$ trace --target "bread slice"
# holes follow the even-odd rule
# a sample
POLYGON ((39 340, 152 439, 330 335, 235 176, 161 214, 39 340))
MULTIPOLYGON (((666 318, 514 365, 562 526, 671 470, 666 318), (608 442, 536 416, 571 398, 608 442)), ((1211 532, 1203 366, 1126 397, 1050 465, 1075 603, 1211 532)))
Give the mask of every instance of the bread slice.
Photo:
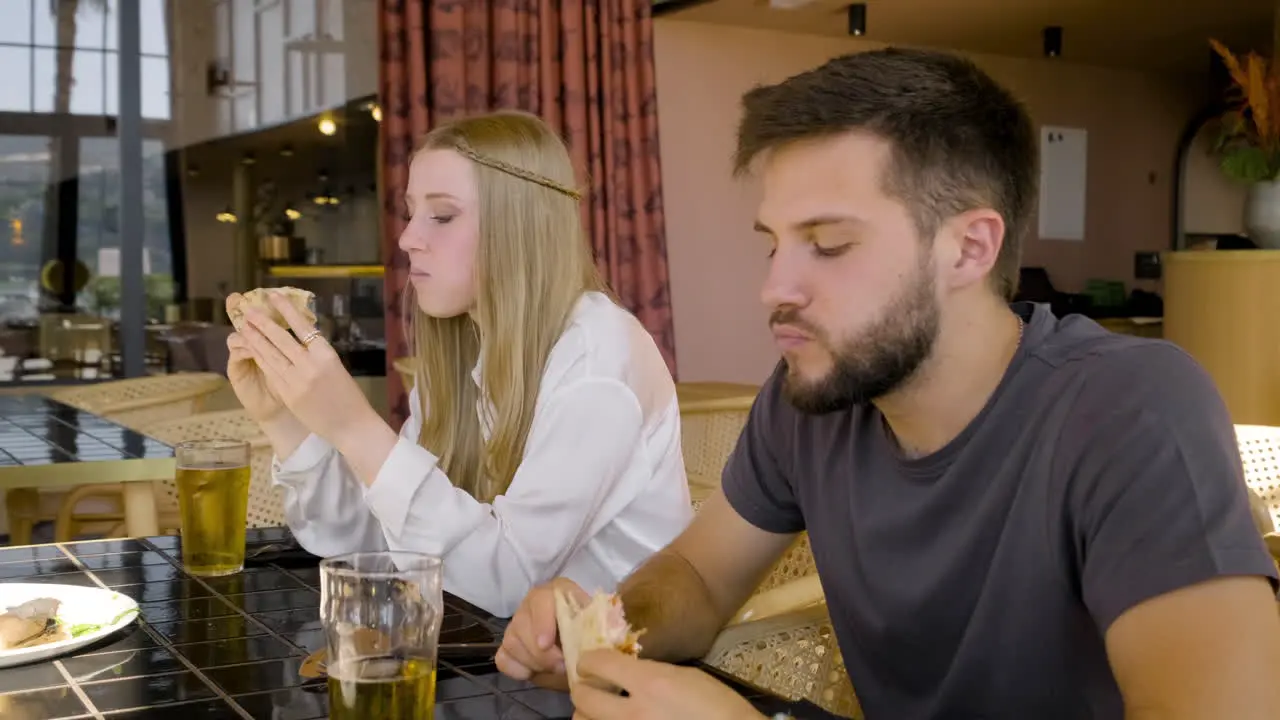
MULTIPOLYGON (((583 653, 599 649, 614 649, 633 656, 639 654, 641 647, 637 640, 642 632, 634 632, 625 619, 620 599, 616 595, 597 592, 585 606, 558 588, 555 593, 557 622, 567 677, 571 685, 584 680, 577 672, 578 660, 583 653)), ((616 693, 619 689, 594 679, 586 679, 589 684, 616 693)))
POLYGON ((311 307, 315 295, 309 291, 291 287, 280 287, 278 288, 259 288, 243 293, 239 302, 228 309, 228 317, 234 327, 238 330, 242 329, 245 310, 251 307, 262 311, 282 328, 289 329, 289 323, 276 309, 269 300, 269 293, 276 293, 284 296, 308 324, 315 324, 316 316, 311 307))

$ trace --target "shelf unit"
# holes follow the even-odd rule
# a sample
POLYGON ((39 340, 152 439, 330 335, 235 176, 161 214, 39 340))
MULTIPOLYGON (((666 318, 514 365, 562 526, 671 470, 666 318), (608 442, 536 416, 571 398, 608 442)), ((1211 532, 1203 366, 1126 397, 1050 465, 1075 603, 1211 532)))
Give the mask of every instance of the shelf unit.
POLYGON ((274 278, 313 279, 382 278, 386 269, 381 265, 272 265, 265 268, 267 275, 274 278))

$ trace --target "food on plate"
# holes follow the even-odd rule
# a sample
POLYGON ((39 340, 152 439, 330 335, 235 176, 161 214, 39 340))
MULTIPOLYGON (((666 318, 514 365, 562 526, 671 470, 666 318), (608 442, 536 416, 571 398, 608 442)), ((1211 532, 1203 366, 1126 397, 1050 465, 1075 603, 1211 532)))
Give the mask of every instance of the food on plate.
POLYGON ((7 609, 0 617, 0 652, 23 649, 70 639, 93 633, 117 624, 138 610, 136 606, 126 609, 106 623, 90 623, 68 624, 57 615, 62 604, 58 599, 45 597, 32 599, 7 609))
MULTIPOLYGON (((620 599, 616 594, 597 592, 584 606, 561 590, 556 589, 556 616, 567 677, 572 684, 582 680, 577 671, 578 658, 585 652, 598 649, 615 649, 626 654, 635 656, 639 654, 641 647, 637 640, 644 630, 634 632, 626 619, 620 599)), ((587 679, 588 683, 614 692, 618 689, 605 686, 595 679, 587 679)))
POLYGON ((269 293, 281 294, 299 313, 308 324, 315 324, 316 316, 310 307, 315 295, 309 291, 291 287, 280 287, 278 288, 257 288, 242 294, 239 302, 228 308, 228 317, 234 327, 238 330, 242 329, 245 310, 251 307, 261 310, 274 322, 285 329, 289 329, 289 323, 269 301, 269 293))
POLYGON ((6 612, 0 615, 0 651, 20 649, 64 640, 72 637, 69 631, 56 617, 61 601, 51 598, 35 598, 14 607, 7 608, 6 612))

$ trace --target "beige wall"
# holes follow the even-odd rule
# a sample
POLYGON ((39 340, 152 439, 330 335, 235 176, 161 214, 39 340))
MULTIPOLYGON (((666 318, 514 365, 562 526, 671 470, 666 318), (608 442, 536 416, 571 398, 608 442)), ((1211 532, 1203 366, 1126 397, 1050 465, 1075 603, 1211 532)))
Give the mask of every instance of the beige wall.
MULTIPOLYGON (((731 180, 729 164, 740 95, 756 83, 777 81, 839 54, 878 45, 850 39, 798 35, 660 19, 655 24, 661 153, 678 360, 681 380, 761 381, 777 360, 756 295, 766 264, 763 244, 751 231, 758 191, 755 182, 731 180)), ((979 64, 1025 99, 1037 123, 1087 128, 1089 139, 1086 241, 1078 242, 1029 240, 1024 252, 1024 265, 1045 265, 1059 289, 1078 291, 1089 277, 1119 279, 1131 287, 1134 251, 1168 249, 1171 235, 1172 171, 1179 134, 1198 108, 1203 86, 1196 80, 1074 65, 1057 61, 975 57, 979 64)))
POLYGON ((1244 216, 1247 187, 1230 179, 1221 171, 1219 158, 1213 153, 1214 142, 1220 130, 1215 123, 1200 129, 1187 153, 1184 174, 1184 201, 1182 209, 1184 232, 1188 234, 1245 234, 1244 216))

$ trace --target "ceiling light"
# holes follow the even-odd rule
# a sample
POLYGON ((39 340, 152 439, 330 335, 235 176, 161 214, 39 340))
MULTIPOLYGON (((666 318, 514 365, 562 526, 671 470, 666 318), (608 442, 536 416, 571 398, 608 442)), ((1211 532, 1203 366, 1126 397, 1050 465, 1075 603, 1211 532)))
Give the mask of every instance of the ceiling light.
POLYGON ((320 119, 317 125, 319 132, 327 136, 333 136, 336 132, 336 122, 330 117, 327 116, 320 119))
POLYGON ((1059 26, 1049 26, 1044 28, 1042 32, 1043 40, 1043 51, 1045 56, 1050 58, 1062 56, 1063 29, 1059 26))
POLYGON ((867 7, 865 3, 856 3, 848 6, 847 11, 848 34, 852 36, 859 37, 865 35, 866 31, 866 19, 867 7))

